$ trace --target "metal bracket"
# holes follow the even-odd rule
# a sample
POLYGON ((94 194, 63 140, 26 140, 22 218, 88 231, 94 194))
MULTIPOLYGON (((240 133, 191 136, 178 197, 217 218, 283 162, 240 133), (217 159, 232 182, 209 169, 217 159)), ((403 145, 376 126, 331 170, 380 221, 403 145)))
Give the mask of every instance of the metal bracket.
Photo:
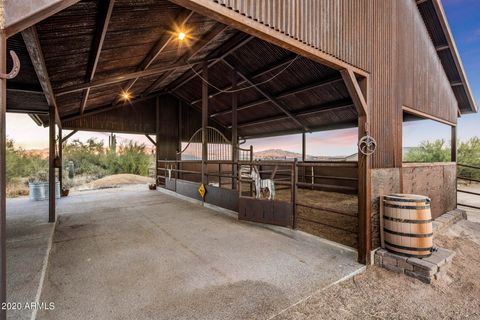
POLYGON ((11 71, 8 74, 0 73, 0 78, 3 79, 7 79, 7 80, 15 78, 18 74, 20 70, 20 61, 16 53, 12 50, 9 51, 11 57, 13 61, 13 67, 11 71))

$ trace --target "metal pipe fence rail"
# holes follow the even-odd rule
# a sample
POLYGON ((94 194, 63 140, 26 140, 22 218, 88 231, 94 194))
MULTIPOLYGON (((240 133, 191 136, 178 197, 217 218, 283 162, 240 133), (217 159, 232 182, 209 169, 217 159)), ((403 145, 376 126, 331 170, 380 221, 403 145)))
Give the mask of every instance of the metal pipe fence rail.
MULTIPOLYGON (((464 176, 465 172, 461 175, 457 175, 457 186, 458 184, 458 180, 480 183, 480 179, 464 176)), ((470 169, 471 172, 474 172, 480 174, 480 167, 478 166, 462 164, 458 163, 457 167, 463 168, 470 169)), ((471 190, 458 189, 457 187, 457 192, 460 193, 468 194, 480 197, 480 192, 470 191, 471 190)), ((473 205, 471 204, 461 203, 457 203, 458 206, 461 206, 469 208, 474 209, 480 210, 480 206, 473 205)))

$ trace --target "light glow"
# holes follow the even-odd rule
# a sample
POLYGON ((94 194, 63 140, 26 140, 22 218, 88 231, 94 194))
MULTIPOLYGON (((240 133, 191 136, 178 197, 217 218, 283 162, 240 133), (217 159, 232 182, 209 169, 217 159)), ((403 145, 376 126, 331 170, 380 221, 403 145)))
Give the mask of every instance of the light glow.
POLYGON ((121 96, 122 100, 126 101, 130 101, 132 97, 130 93, 127 91, 122 91, 121 96))
POLYGON ((179 32, 178 34, 178 38, 181 42, 182 41, 186 39, 186 33, 184 32, 179 32))

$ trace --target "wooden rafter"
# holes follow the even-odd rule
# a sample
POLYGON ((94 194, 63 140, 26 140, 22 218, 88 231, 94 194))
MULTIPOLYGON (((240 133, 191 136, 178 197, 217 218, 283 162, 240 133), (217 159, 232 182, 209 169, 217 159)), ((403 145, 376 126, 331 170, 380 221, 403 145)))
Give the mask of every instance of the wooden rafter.
POLYGON ((145 134, 145 136, 155 147, 156 145, 156 141, 152 138, 149 136, 151 135, 145 134))
MULTIPOLYGON (((103 45, 113 10, 115 0, 109 0, 108 3, 101 1, 104 5, 99 16, 98 26, 94 40, 88 65, 86 81, 90 82, 93 81, 95 75, 103 45)), ((84 91, 80 107, 80 114, 83 114, 87 104, 91 88, 88 88, 84 91)))
MULTIPOLYGON (((143 71, 148 69, 154 62, 157 58, 169 45, 175 39, 175 35, 165 32, 150 51, 137 68, 137 71, 143 71)), ((185 26, 194 14, 194 11, 183 10, 181 15, 187 15, 182 21, 181 26, 185 26)), ((129 92, 138 80, 138 77, 130 80, 123 88, 123 92, 129 92)), ((119 96, 115 98, 113 105, 120 103, 123 97, 119 96)))
MULTIPOLYGON (((164 73, 168 71, 173 70, 179 69, 187 67, 191 64, 187 64, 183 61, 179 61, 179 63, 168 66, 152 69, 124 74, 116 76, 110 77, 105 78, 67 87, 61 89, 56 91, 56 96, 60 96, 75 92, 81 91, 88 88, 93 88, 107 86, 117 83, 126 81, 131 79, 152 76, 164 73)), ((192 64, 199 64, 197 62, 192 64)))
POLYGON ((56 100, 51 84, 41 47, 36 28, 33 26, 21 32, 24 41, 37 76, 40 83, 48 104, 55 113, 55 119, 58 125, 61 127, 61 122, 58 111, 56 100))
MULTIPOLYGON (((213 61, 207 65, 209 69, 222 60, 254 39, 254 37, 252 36, 248 36, 224 53, 219 57, 215 59, 212 59, 213 61)), ((177 90, 181 87, 195 78, 198 77, 197 73, 192 72, 192 75, 188 77, 172 88, 169 91, 173 92, 177 90)), ((191 71, 186 71, 189 72, 191 71)))
MULTIPOLYGON (((278 69, 284 67, 292 62, 297 56, 295 55, 291 56, 291 55, 286 58, 282 59, 282 60, 264 68, 250 75, 247 76, 253 81, 258 78, 278 69)), ((231 85, 221 88, 221 91, 217 91, 210 93, 209 97, 212 98, 223 93, 223 91, 233 90, 232 89, 232 85, 231 85)), ((246 84, 246 81, 242 80, 237 84, 237 88, 242 86, 242 85, 246 84)), ((201 99, 198 99, 194 101, 193 100, 192 104, 197 104, 201 102, 201 99)))
MULTIPOLYGON (((285 114, 298 125, 304 129, 302 130, 309 131, 310 131, 308 127, 300 121, 289 111, 279 102, 273 97, 267 93, 243 74, 237 70, 237 74, 243 79, 245 80, 247 84, 254 88, 262 95, 271 102, 271 103, 285 114)), ((235 67, 227 61, 224 59, 222 59, 222 62, 229 66, 232 70, 236 68, 235 67)))
POLYGON ((78 131, 79 130, 74 130, 61 139, 61 142, 64 143, 71 137, 77 133, 78 131))
MULTIPOLYGON (((303 110, 293 113, 294 117, 298 117, 312 115, 324 112, 334 111, 339 109, 350 108, 354 106, 351 100, 346 99, 346 100, 337 101, 332 103, 324 104, 312 107, 307 108, 303 110)), ((238 125, 239 128, 241 128, 263 124, 273 122, 280 121, 290 118, 286 115, 277 115, 251 121, 243 123, 238 125)))
MULTIPOLYGON (((197 41, 188 52, 187 52, 180 58, 177 61, 183 60, 189 62, 200 52, 206 47, 217 37, 227 30, 230 27, 220 24, 215 24, 214 26, 208 33, 205 37, 197 41)), ((158 86, 164 80, 170 77, 176 70, 173 70, 166 73, 157 79, 150 87, 145 90, 142 94, 143 95, 149 94, 156 90, 158 86)))
MULTIPOLYGON (((339 76, 335 76, 330 78, 322 80, 309 84, 292 89, 283 91, 274 97, 275 99, 279 100, 304 92, 312 90, 326 86, 337 82, 343 79, 339 76)), ((245 110, 261 104, 269 102, 269 100, 265 98, 266 99, 261 99, 247 103, 238 107, 237 111, 245 110)), ((226 109, 228 110, 221 111, 211 115, 211 117, 223 116, 231 113, 233 111, 230 109, 226 109)), ((194 104, 195 102, 191 103, 194 104)))

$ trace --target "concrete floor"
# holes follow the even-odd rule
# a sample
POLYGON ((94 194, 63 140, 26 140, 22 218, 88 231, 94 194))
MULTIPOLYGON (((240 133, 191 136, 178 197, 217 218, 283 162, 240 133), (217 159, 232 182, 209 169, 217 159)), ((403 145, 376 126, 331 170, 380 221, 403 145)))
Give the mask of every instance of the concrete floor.
MULTIPOLYGON (((37 294, 39 294, 39 287, 48 248, 51 241, 54 225, 48 223, 48 202, 32 202, 25 198, 7 199, 7 298, 9 302, 21 303, 23 305, 26 303, 35 302, 37 294)), ((32 310, 9 310, 7 313, 8 319, 30 319, 32 310)))
POLYGON ((59 220, 56 228, 45 281, 40 301, 55 303, 55 310, 39 311, 37 319, 267 319, 318 290, 364 268, 355 262, 355 252, 298 232, 286 232, 239 221, 229 216, 159 192, 146 190, 142 188, 113 189, 80 193, 61 200, 59 206, 59 220))

